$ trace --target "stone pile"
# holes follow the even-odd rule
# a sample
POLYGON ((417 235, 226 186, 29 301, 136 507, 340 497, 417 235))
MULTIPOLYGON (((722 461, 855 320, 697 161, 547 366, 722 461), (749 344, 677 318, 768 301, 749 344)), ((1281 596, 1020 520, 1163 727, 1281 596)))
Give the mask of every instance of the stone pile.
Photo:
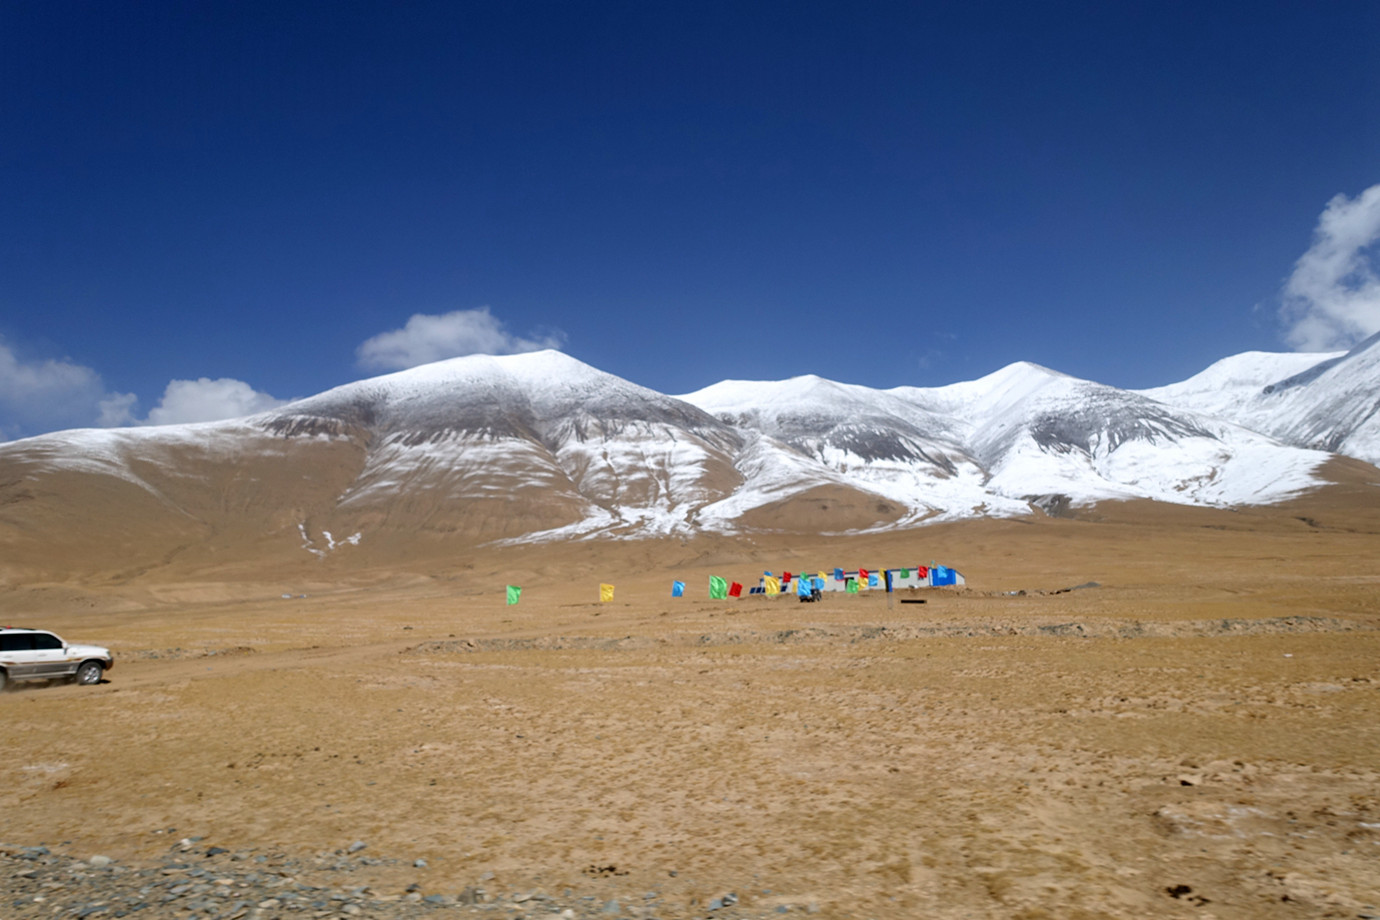
MULTIPOLYGON (((428 892, 417 882, 401 892, 377 892, 358 877, 377 867, 397 868, 401 863, 362 855, 368 846, 360 840, 333 854, 307 858, 205 847, 195 838, 184 838, 158 863, 141 866, 125 865, 101 854, 84 859, 52 852, 46 847, 0 845, 0 917, 12 920, 27 918, 93 918, 97 920, 183 918, 198 920, 275 920, 279 918, 408 920, 441 917, 485 917, 501 920, 548 918, 564 920, 602 920, 701 917, 711 920, 746 920, 808 910, 777 906, 756 912, 742 909, 735 894, 727 893, 696 908, 664 903, 659 893, 651 890, 632 903, 565 890, 560 897, 537 891, 501 894, 477 885, 453 892, 428 892)), ((400 865, 426 869, 421 859, 400 865)))

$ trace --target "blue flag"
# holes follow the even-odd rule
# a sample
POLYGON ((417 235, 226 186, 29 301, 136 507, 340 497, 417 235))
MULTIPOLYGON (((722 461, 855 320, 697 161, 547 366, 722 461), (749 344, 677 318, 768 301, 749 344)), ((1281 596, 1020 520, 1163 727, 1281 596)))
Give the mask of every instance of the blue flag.
POLYGON ((802 577, 797 580, 796 592, 798 596, 809 596, 812 590, 811 585, 811 580, 807 577, 802 577))
POLYGON ((844 574, 842 568, 835 568, 834 573, 834 579, 837 581, 844 581, 844 574))
POLYGON ((673 581, 671 597, 682 597, 685 587, 684 582, 677 580, 673 581))

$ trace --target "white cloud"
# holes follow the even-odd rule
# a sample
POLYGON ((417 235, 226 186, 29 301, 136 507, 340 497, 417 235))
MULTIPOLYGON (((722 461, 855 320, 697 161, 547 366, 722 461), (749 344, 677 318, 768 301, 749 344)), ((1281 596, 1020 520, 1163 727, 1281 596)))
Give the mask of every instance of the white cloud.
POLYGON ((138 399, 135 394, 108 391, 97 371, 66 359, 34 359, 23 356, 0 339, 0 441, 62 429, 80 427, 117 427, 215 421, 246 416, 278 407, 286 402, 254 389, 247 383, 231 378, 170 381, 159 402, 144 419, 137 416, 138 399))
POLYGON ((135 400, 133 394, 108 393, 99 374, 92 369, 65 359, 29 359, 20 355, 5 342, 0 340, 0 436, 22 436, 37 431, 102 424, 109 404, 114 412, 121 403, 127 416, 135 400))
POLYGON ((1380 278, 1377 274, 1380 251, 1380 185, 1371 186, 1354 199, 1338 194, 1327 205, 1319 219, 1311 247, 1298 261, 1284 288, 1282 314, 1287 324, 1286 339, 1301 351, 1319 351, 1349 347, 1380 330, 1380 278))
POLYGON ((285 401, 255 390, 243 381, 227 378, 213 380, 203 377, 196 380, 173 380, 168 383, 160 403, 150 411, 146 423, 156 425, 207 422, 241 417, 269 410, 285 404, 285 401))
POLYGON ((135 424, 134 409, 137 404, 137 398, 135 394, 112 394, 107 398, 98 401, 99 416, 96 423, 101 427, 120 427, 135 424))
POLYGON ((455 311, 440 315, 414 314, 403 328, 382 333, 367 340, 357 348, 357 358, 362 367, 373 370, 399 370, 452 357, 474 354, 512 354, 562 347, 566 336, 559 332, 526 339, 506 332, 502 322, 491 314, 488 306, 476 309, 455 311))

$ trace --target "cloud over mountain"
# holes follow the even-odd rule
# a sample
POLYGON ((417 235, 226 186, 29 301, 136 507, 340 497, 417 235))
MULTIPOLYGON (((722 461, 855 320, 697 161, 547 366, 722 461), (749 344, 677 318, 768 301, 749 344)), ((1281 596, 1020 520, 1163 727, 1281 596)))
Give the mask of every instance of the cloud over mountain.
POLYGON ((150 410, 146 424, 159 425, 215 421, 240 417, 276 408, 287 402, 255 390, 247 383, 231 378, 210 379, 203 377, 196 380, 173 380, 168 383, 159 405, 150 410))
POLYGON ((1289 325, 1286 336, 1290 344, 1306 352, 1350 347, 1380 330, 1380 212, 1380 183, 1367 188, 1353 200, 1339 194, 1329 201, 1318 222, 1310 249, 1298 260, 1285 286, 1282 313, 1289 325))
POLYGON ((359 346, 357 355, 360 366, 370 370, 401 370, 449 358, 474 354, 509 355, 562 347, 565 335, 557 331, 526 338, 508 332, 487 306, 476 309, 453 311, 442 315, 413 314, 402 328, 374 335, 359 346))
POLYGON ((137 394, 109 391, 98 371, 64 358, 28 358, 0 339, 0 441, 31 436, 37 431, 66 428, 107 428, 220 421, 274 409, 286 403, 242 381, 230 378, 169 381, 161 398, 144 419, 138 416, 139 400, 137 394))
MULTIPOLYGON (((0 338, 0 441, 60 428, 113 427, 208 422, 241 417, 277 408, 286 402, 235 378, 174 379, 168 383, 158 403, 142 419, 139 414, 140 400, 136 394, 108 391, 98 371, 66 359, 24 357, 0 338)), ((558 330, 539 331, 524 337, 513 333, 486 307, 439 314, 413 314, 403 327, 374 335, 359 346, 356 353, 360 366, 372 370, 402 370, 448 358, 478 354, 513 355, 562 347, 566 336, 558 330)))
POLYGON ((0 439, 22 436, 31 429, 100 424, 120 424, 128 422, 128 411, 136 399, 132 395, 109 392, 98 372, 68 359, 35 359, 26 357, 0 339, 0 439))

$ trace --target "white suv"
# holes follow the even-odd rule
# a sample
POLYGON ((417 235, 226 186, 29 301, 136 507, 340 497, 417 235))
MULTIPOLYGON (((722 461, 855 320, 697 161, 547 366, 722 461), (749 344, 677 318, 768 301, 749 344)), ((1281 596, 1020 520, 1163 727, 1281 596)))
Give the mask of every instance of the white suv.
POLYGON ((11 681, 69 679, 81 684, 89 685, 101 683, 103 672, 113 667, 113 656, 109 650, 98 646, 69 644, 51 632, 33 629, 12 627, 0 627, 0 690, 11 681))

